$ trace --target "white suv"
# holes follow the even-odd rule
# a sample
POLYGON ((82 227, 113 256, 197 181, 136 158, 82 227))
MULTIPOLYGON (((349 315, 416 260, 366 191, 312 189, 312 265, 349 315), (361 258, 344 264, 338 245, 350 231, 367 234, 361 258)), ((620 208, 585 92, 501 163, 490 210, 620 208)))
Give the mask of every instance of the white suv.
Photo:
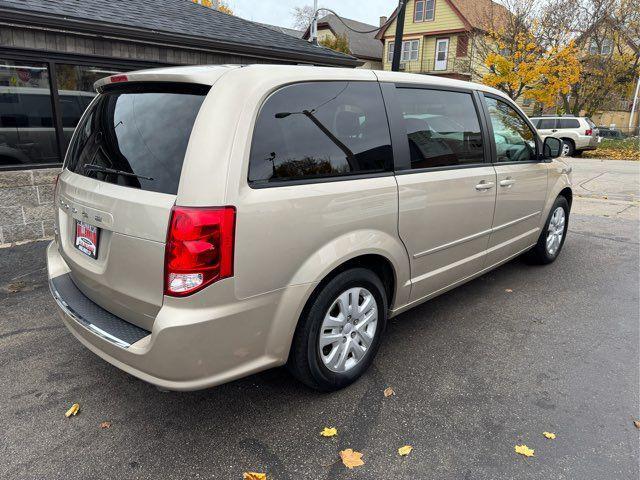
POLYGON ((595 124, 587 117, 562 116, 558 117, 534 117, 530 119, 537 129, 539 134, 543 139, 549 136, 561 139, 563 143, 562 156, 568 156, 579 155, 585 150, 592 150, 596 149, 600 139, 598 130, 595 124))

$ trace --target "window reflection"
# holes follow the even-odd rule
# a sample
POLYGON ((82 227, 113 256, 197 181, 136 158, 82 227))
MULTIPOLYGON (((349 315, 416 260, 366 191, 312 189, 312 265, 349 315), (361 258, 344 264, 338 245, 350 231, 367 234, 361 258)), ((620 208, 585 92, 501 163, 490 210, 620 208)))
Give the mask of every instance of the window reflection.
POLYGON ((480 163, 484 161, 483 144, 479 121, 471 95, 467 93, 442 91, 425 89, 398 89, 397 94, 403 113, 410 148, 411 168, 425 168, 480 163))
POLYGON ((535 136, 532 130, 514 108, 502 101, 492 98, 485 97, 489 112, 493 128, 497 152, 497 161, 501 162, 524 161, 535 160, 536 154, 535 136))
POLYGON ((55 163, 60 161, 53 118, 48 69, 45 63, 4 60, 0 59, 0 166, 19 165, 27 165, 37 163, 55 163))
POLYGON ((298 84, 283 88, 271 96, 263 106, 256 124, 252 146, 249 181, 270 181, 346 175, 384 171, 391 168, 392 157, 386 116, 379 87, 376 83, 354 82, 318 82, 298 84))
POLYGON ((98 67, 94 66, 86 66, 66 64, 56 64, 56 77, 58 89, 58 96, 62 121, 64 143, 63 148, 66 150, 74 130, 77 125, 82 114, 96 94, 93 85, 99 79, 118 73, 118 70, 98 67))

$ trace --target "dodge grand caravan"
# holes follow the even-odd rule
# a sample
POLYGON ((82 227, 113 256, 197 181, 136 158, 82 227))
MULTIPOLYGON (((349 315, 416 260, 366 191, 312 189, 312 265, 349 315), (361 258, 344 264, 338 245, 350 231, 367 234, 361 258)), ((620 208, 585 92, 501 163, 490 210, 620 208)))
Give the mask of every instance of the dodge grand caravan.
POLYGON ((476 84, 429 76, 350 69, 261 65, 166 68, 113 76, 96 82, 97 94, 78 124, 56 186, 56 234, 47 251, 50 288, 64 323, 80 342, 111 364, 164 389, 189 390, 208 387, 286 363, 293 375, 311 387, 330 391, 350 384, 368 368, 377 352, 388 319, 524 253, 539 264, 554 262, 564 244, 572 198, 570 168, 558 160, 561 142, 553 137, 542 142, 524 113, 499 91, 476 84))

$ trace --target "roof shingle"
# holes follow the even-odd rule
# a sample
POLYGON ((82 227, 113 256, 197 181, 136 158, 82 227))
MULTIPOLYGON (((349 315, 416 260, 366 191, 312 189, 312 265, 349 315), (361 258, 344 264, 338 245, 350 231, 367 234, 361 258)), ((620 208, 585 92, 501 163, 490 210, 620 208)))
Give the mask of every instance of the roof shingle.
POLYGON ((6 11, 42 16, 44 20, 54 18, 60 21, 75 22, 97 22, 106 26, 111 25, 115 28, 124 26, 154 32, 162 32, 176 36, 200 37, 204 40, 214 41, 229 45, 229 51, 233 52, 233 45, 249 46, 269 50, 284 58, 288 52, 325 58, 335 63, 341 62, 345 65, 354 66, 356 61, 352 57, 321 47, 313 45, 306 41, 253 22, 196 4, 189 0, 163 0, 159 2, 143 0, 0 0, 0 19, 6 11))

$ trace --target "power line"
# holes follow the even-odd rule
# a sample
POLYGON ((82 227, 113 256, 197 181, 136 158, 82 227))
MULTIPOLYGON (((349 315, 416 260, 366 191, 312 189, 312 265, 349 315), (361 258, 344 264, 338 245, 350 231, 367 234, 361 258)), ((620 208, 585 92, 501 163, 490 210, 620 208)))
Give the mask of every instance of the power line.
POLYGON ((363 34, 367 34, 377 32, 386 27, 395 19, 392 15, 383 25, 372 30, 358 30, 351 27, 343 20, 341 16, 337 14, 334 10, 327 8, 320 8, 315 12, 315 16, 317 16, 318 12, 323 11, 327 11, 331 13, 336 16, 341 23, 349 30, 354 31, 352 32, 363 34))

